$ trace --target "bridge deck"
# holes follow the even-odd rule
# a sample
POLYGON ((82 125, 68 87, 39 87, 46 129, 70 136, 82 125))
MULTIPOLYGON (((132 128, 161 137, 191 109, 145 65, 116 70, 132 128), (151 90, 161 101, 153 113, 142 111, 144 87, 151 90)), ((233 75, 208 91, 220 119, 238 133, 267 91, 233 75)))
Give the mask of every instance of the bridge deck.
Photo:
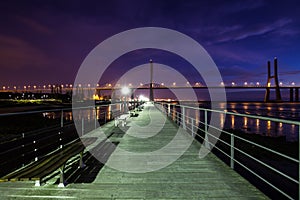
POLYGON ((4 183, 0 183, 0 195, 1 199, 19 198, 22 199, 46 199, 68 198, 87 199, 268 199, 262 193, 212 154, 208 154, 205 158, 200 159, 198 155, 200 146, 195 140, 187 149, 182 156, 175 152, 179 149, 184 149, 183 145, 186 141, 187 134, 182 132, 178 133, 179 137, 173 137, 177 133, 178 127, 172 122, 168 120, 163 124, 163 115, 151 105, 145 107, 144 111, 137 117, 131 118, 129 123, 124 128, 127 134, 123 134, 123 127, 115 128, 113 123, 108 124, 101 130, 107 133, 114 132, 109 138, 114 144, 118 144, 116 148, 107 141, 103 141, 104 136, 97 130, 86 136, 98 136, 99 143, 95 143, 91 148, 90 152, 97 157, 101 157, 104 161, 108 159, 106 166, 101 165, 89 152, 85 155, 87 167, 72 174, 70 169, 68 182, 70 183, 67 187, 62 189, 51 183, 51 180, 56 180, 55 174, 44 187, 35 188, 32 183, 26 182, 4 183), (112 167, 134 172, 141 172, 157 168, 161 168, 155 171, 142 173, 130 173, 111 168, 112 167), (179 157, 176 161, 165 167, 160 167, 178 156, 179 157), (154 156, 150 153, 161 148, 166 148, 164 152, 157 152, 154 156), (148 125, 147 129, 136 127, 133 124, 148 125), (173 146, 169 145, 171 140, 176 140, 173 146), (138 155, 130 155, 135 151, 138 155), (150 116, 153 123, 149 124, 150 116), (163 125, 162 129, 158 131, 158 128, 163 125), (151 136, 157 132, 158 134, 151 136))

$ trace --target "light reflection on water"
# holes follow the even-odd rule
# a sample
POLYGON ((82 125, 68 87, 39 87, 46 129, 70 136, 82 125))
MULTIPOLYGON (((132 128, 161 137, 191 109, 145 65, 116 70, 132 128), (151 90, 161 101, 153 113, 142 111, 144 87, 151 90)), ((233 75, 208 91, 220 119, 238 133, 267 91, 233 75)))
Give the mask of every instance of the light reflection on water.
MULTIPOLYGON (((229 129, 240 130, 247 133, 252 134, 258 134, 266 136, 275 137, 285 136, 287 141, 298 141, 298 133, 299 127, 295 125, 286 124, 281 122, 275 122, 268 120, 264 120, 242 116, 239 116, 227 114, 227 115, 220 113, 219 118, 220 125, 224 124, 224 129, 229 129)), ((269 103, 271 104, 259 103, 227 103, 227 111, 235 113, 248 114, 267 117, 298 121, 300 120, 300 104, 294 104, 290 103, 284 104, 269 103)), ((201 111, 199 118, 195 120, 204 122, 204 111, 201 111)), ((195 115, 195 111, 187 110, 186 115, 194 117, 195 115)), ((172 106, 171 108, 172 118, 175 119, 176 115, 175 110, 172 106)), ((199 107, 210 108, 210 105, 202 103, 199 107)), ((223 110, 225 108, 224 103, 219 105, 220 110, 223 110)), ((210 114, 207 118, 210 119, 210 114)))
MULTIPOLYGON (((113 111, 120 109, 120 107, 119 105, 113 106, 109 105, 107 106, 103 106, 99 107, 96 109, 91 108, 79 110, 76 111, 76 115, 73 115, 71 110, 67 110, 63 111, 63 115, 64 121, 70 121, 77 120, 81 120, 82 118, 88 121, 94 121, 96 117, 97 120, 110 120, 112 116, 113 109, 116 109, 113 111)), ((46 112, 42 113, 43 117, 49 119, 60 119, 61 117, 61 111, 56 111, 58 112, 46 112)))

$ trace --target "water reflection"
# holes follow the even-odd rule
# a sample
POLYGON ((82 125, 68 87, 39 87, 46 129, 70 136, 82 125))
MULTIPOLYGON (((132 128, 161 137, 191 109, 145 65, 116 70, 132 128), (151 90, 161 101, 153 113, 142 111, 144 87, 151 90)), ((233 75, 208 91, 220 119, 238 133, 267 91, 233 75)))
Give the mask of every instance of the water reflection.
MULTIPOLYGON (((298 135, 299 127, 295 125, 286 124, 281 122, 271 122, 273 121, 246 117, 247 116, 240 116, 232 115, 228 114, 219 114, 219 120, 220 125, 224 124, 224 129, 231 129, 240 130, 247 133, 252 134, 260 134, 265 136, 274 137, 285 136, 287 141, 298 141, 298 135)), ((248 114, 260 116, 264 116, 283 119, 299 121, 300 104, 289 104, 285 105, 281 104, 275 104, 253 103, 228 103, 226 111, 244 114, 248 114)), ((187 116, 191 116, 191 117, 196 118, 197 124, 200 120, 204 121, 204 111, 201 111, 199 117, 192 116, 196 111, 192 112, 191 110, 187 112, 187 116)), ((176 116, 176 110, 172 106, 167 108, 169 113, 169 108, 173 121, 176 116)), ((208 104, 200 104, 200 107, 210 108, 208 104)), ((223 110, 225 109, 225 105, 220 103, 220 109, 223 110)), ((208 114, 208 121, 210 118, 210 114, 208 114)))
MULTIPOLYGON (((112 116, 112 106, 110 105, 108 106, 103 106, 95 108, 90 108, 86 109, 76 110, 74 114, 73 114, 71 110, 64 110, 63 113, 63 117, 64 121, 68 121, 79 120, 83 119, 89 121, 94 121, 95 119, 100 120, 110 120, 112 116)), ((55 120, 56 119, 61 119, 62 112, 60 111, 56 111, 58 112, 46 112, 42 113, 43 117, 49 119, 55 120)), ((120 106, 116 106, 117 109, 114 110, 120 110, 120 106)))

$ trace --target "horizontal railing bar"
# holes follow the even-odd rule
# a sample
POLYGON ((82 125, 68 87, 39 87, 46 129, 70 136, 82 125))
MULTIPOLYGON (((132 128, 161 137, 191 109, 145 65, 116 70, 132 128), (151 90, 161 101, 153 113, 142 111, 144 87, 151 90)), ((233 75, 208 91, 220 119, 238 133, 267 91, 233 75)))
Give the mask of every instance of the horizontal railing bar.
MULTIPOLYGON (((263 146, 259 144, 253 142, 249 140, 247 140, 243 138, 236 135, 233 136, 238 139, 243 140, 243 141, 256 146, 263 149, 278 155, 295 162, 298 163, 299 163, 299 160, 296 159, 281 153, 271 149, 263 146)), ((208 125, 208 126, 220 131, 222 131, 222 133, 227 133, 225 134, 230 135, 233 134, 229 132, 218 128, 219 127, 215 127, 211 125, 208 125)))
POLYGON ((261 161, 247 153, 235 147, 232 147, 236 150, 240 152, 250 158, 261 164, 277 173, 294 182, 298 184, 299 182, 293 178, 287 175, 273 167, 261 161))
POLYGON ((4 113, 0 114, 0 117, 5 116, 20 115, 33 114, 47 112, 52 112, 65 111, 70 110, 70 111, 74 110, 87 109, 92 109, 90 108, 94 109, 95 107, 99 108, 100 107, 106 107, 112 105, 119 105, 117 104, 109 104, 105 105, 101 105, 89 106, 83 107, 69 108, 65 108, 49 109, 45 110, 31 111, 18 112, 8 113, 4 113))
POLYGON ((274 118, 270 117, 258 116, 247 114, 236 113, 222 110, 214 110, 206 108, 202 108, 194 107, 183 105, 177 105, 179 106, 187 108, 196 110, 207 111, 219 113, 232 115, 244 117, 247 117, 255 119, 259 119, 263 120, 268 121, 280 122, 288 124, 300 125, 300 122, 291 120, 282 119, 274 118))
MULTIPOLYGON (((223 143, 227 146, 230 147, 246 156, 256 162, 262 165, 270 170, 287 179, 293 182, 293 183, 300 184, 300 181, 297 180, 281 171, 270 165, 258 159, 242 150, 215 136, 207 131, 200 128, 196 124, 196 127, 192 122, 191 127, 187 126, 187 130, 192 131, 195 126, 196 130, 200 130, 205 133, 206 132, 208 136, 212 137, 223 143)), ((273 118, 261 116, 257 116, 246 114, 235 113, 226 111, 208 109, 204 108, 199 108, 187 106, 179 105, 173 105, 176 107, 185 108, 209 112, 221 113, 221 114, 238 116, 264 120, 267 121, 278 122, 288 124, 296 125, 300 127, 300 122, 295 121, 276 118, 273 118)), ((233 137, 238 139, 242 141, 258 147, 264 150, 272 153, 294 162, 299 163, 299 160, 293 158, 282 153, 278 152, 274 150, 253 142, 251 141, 235 135, 218 127, 208 124, 199 120, 199 124, 207 125, 206 127, 212 128, 233 137)), ((213 146, 224 155, 231 159, 238 164, 267 184, 280 193, 291 200, 293 198, 267 180, 234 158, 218 147, 213 146)), ((186 118, 180 117, 178 113, 175 109, 176 119, 177 120, 179 119, 190 125, 189 120, 195 120, 194 118, 189 116, 183 115, 186 118)), ((194 134, 203 139, 203 142, 208 142, 208 144, 213 145, 206 137, 203 137, 196 132, 198 131, 194 131, 194 134)))
POLYGON ((236 163, 245 168, 245 169, 253 174, 263 181, 276 190, 285 196, 290 199, 294 199, 291 197, 287 194, 278 188, 268 181, 263 178, 252 170, 250 169, 240 162, 236 160, 235 161, 236 163))
MULTIPOLYGON (((278 188, 268 181, 266 180, 262 177, 247 167, 237 160, 235 159, 233 159, 234 161, 235 162, 245 168, 245 169, 253 174, 266 183, 279 192, 285 196, 290 199, 294 199, 288 195, 278 188)), ((219 148, 215 146, 213 147, 219 150, 219 151, 229 158, 231 158, 230 155, 225 152, 219 148)), ((200 137, 205 141, 207 141, 209 144, 213 144, 212 143, 204 138, 197 134, 200 137)))

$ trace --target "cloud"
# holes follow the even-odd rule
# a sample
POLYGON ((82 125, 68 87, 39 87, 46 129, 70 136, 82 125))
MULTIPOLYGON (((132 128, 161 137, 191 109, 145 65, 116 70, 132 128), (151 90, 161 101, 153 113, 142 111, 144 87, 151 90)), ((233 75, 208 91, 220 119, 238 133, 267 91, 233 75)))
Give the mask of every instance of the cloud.
POLYGON ((40 50, 29 43, 21 39, 14 37, 10 36, 0 35, 0 67, 5 69, 18 69, 30 66, 31 67, 41 67, 47 64, 47 57, 40 50))
POLYGON ((25 25, 35 31, 39 33, 48 34, 52 34, 53 32, 52 30, 47 27, 48 26, 43 25, 35 20, 29 18, 21 17, 18 16, 17 19, 25 25))
POLYGON ((233 13, 242 12, 247 10, 251 10, 259 8, 265 5, 265 4, 264 0, 258 0, 254 1, 250 0, 244 0, 242 1, 237 1, 232 3, 226 2, 227 4, 223 6, 220 7, 220 9, 222 9, 224 13, 233 13))
MULTIPOLYGON (((219 34, 221 33, 218 34, 219 38, 216 38, 216 43, 220 43, 227 42, 236 41, 246 39, 253 36, 258 36, 282 29, 287 25, 291 23, 292 21, 293 20, 287 18, 283 18, 276 21, 272 23, 266 24, 257 24, 252 26, 238 25, 234 25, 235 28, 231 30, 227 27, 223 27, 224 30, 230 30, 219 34)), ((218 28, 221 29, 223 28, 218 28)))

